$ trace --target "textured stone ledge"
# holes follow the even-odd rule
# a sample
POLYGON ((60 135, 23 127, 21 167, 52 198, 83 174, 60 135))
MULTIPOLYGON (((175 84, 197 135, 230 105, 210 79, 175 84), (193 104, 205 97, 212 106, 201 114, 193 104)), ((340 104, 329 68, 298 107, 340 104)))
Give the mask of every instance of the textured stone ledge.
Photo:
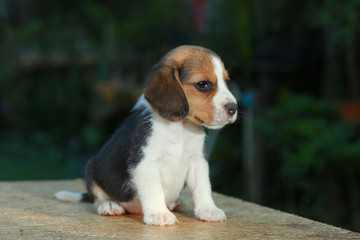
POLYGON ((186 191, 181 195, 186 206, 176 213, 179 221, 177 225, 169 227, 163 227, 147 226, 143 224, 141 216, 127 215, 116 217, 110 217, 98 216, 92 204, 80 203, 66 203, 60 202, 53 197, 53 193, 59 190, 84 191, 82 180, 69 180, 67 181, 37 181, 15 182, 0 182, 0 239, 154 239, 158 240, 165 239, 289 239, 360 239, 360 234, 338 228, 250 203, 237 199, 214 193, 214 198, 218 206, 224 209, 228 218, 227 222, 213 223, 207 223, 194 219, 190 194, 186 191))

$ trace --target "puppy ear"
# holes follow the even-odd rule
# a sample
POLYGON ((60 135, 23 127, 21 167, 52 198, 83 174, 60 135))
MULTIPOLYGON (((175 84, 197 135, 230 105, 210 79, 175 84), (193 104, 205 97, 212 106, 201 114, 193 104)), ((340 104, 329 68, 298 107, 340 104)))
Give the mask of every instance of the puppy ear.
POLYGON ((184 119, 188 115, 189 111, 189 106, 187 101, 186 96, 182 88, 179 77, 179 69, 171 66, 166 65, 158 64, 153 69, 147 80, 145 88, 145 96, 146 100, 150 103, 151 107, 162 117, 171 121, 180 121, 184 119))

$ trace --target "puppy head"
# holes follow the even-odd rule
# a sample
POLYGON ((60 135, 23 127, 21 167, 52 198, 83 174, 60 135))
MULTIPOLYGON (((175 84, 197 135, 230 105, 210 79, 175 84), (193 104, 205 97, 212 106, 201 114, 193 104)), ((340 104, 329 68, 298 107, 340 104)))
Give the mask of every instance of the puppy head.
POLYGON ((199 125, 214 129, 220 128, 227 124, 235 121, 237 116, 237 104, 234 97, 227 88, 228 75, 220 58, 213 52, 205 48, 194 46, 181 46, 167 53, 159 63, 155 65, 147 80, 145 88, 145 97, 155 111, 162 117, 171 121, 181 121, 186 118, 199 125))

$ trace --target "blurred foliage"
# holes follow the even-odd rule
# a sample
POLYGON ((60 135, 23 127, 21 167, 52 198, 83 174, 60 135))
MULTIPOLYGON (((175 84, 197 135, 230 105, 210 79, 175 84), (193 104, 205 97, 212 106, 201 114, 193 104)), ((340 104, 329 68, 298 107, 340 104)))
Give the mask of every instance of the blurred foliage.
POLYGON ((0 172, 1 180, 34 180, 51 179, 72 178, 83 177, 83 171, 84 161, 78 161, 85 158, 79 154, 78 144, 75 139, 65 148, 48 134, 41 133, 37 133, 32 135, 27 139, 18 135, 10 134, 5 134, 1 137, 0 156, 1 167, 0 172))
POLYGON ((238 158, 244 153, 241 147, 242 141, 241 132, 237 130, 242 126, 238 120, 236 123, 224 127, 220 132, 212 130, 208 135, 207 143, 210 141, 216 141, 211 153, 208 157, 210 161, 210 171, 212 187, 213 190, 219 192, 236 197, 243 198, 244 196, 244 184, 241 164, 243 162, 238 158))
POLYGON ((310 20, 310 25, 314 27, 319 27, 322 29, 324 41, 324 64, 323 95, 328 98, 339 99, 339 98, 354 101, 360 101, 360 72, 358 71, 359 59, 360 15, 360 1, 356 0, 347 0, 343 1, 329 0, 327 1, 315 1, 310 4, 310 10, 308 15, 310 20))
POLYGON ((276 104, 264 112, 262 116, 257 119, 256 125, 263 133, 268 165, 274 167, 273 173, 269 167, 268 187, 271 193, 269 199, 270 205, 276 206, 289 211, 294 211, 313 219, 321 219, 334 224, 342 223, 348 227, 353 228, 359 225, 359 220, 354 213, 360 213, 360 207, 357 201, 360 197, 359 187, 360 181, 360 124, 356 122, 346 122, 338 119, 337 104, 328 101, 318 100, 306 95, 295 95, 285 91, 280 94, 276 104), (287 205, 280 207, 284 201, 287 205))
POLYGON ((91 0, 61 1, 30 0, 28 1, 4 1, 0 3, 1 12, 0 45, 0 68, 0 116, 4 118, 0 123, 5 126, 5 131, 11 130, 11 135, 24 137, 23 142, 29 141, 32 135, 41 132, 49 138, 57 138, 55 144, 66 145, 75 137, 80 139, 85 152, 99 146, 126 115, 141 92, 144 79, 152 64, 156 62, 163 53, 185 41, 191 27, 191 11, 184 11, 190 6, 190 2, 168 1, 149 1, 126 3, 121 1, 107 2, 91 0), (176 14, 172 11, 162 11, 169 5, 174 9, 183 11, 183 14, 176 14))
POLYGON ((313 8, 312 15, 311 24, 318 27, 323 27, 327 33, 329 40, 332 44, 342 44, 348 47, 352 46, 358 37, 360 33, 360 2, 357 0, 349 0, 343 1, 330 0, 326 1, 315 1, 310 4, 313 8))

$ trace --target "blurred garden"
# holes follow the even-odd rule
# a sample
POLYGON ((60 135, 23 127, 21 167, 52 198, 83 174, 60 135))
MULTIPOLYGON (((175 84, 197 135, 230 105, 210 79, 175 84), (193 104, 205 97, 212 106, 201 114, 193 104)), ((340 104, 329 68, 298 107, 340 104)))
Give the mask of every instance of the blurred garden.
POLYGON ((200 45, 213 50, 222 58, 233 82, 231 88, 241 104, 239 120, 219 132, 209 131, 207 154, 210 162, 212 185, 215 191, 355 231, 360 231, 360 13, 360 0, 310 0, 298 1, 276 0, 166 0, 123 1, 69 0, 2 0, 0 4, 0 181, 81 178, 87 159, 95 153, 127 115, 142 92, 145 78, 150 69, 166 52, 179 45, 186 44, 200 45))

